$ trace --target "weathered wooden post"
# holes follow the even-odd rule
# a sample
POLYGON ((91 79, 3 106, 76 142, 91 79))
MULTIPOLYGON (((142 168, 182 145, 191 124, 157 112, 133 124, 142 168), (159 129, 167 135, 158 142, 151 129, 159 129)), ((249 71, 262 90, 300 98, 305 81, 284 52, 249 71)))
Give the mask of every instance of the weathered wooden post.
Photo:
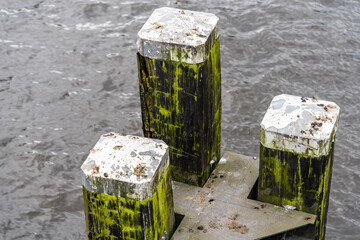
POLYGON ((338 124, 340 108, 334 103, 315 99, 288 95, 279 95, 273 99, 261 123, 260 134, 260 165, 258 189, 258 200, 281 206, 291 205, 298 210, 317 215, 316 226, 312 235, 315 239, 325 239, 325 229, 329 199, 335 137, 338 124))
POLYGON ((88 239, 160 239, 164 235, 171 236, 174 230, 175 219, 173 207, 173 199, 169 166, 168 146, 162 141, 134 136, 127 136, 116 133, 109 133, 101 136, 101 137, 81 167, 82 171, 84 206, 88 239))
POLYGON ((169 8, 165 7, 155 10, 139 32, 138 37, 138 52, 137 56, 138 62, 140 93, 144 136, 148 137, 162 139, 170 146, 170 163, 173 179, 195 185, 202 186, 208 178, 212 170, 220 159, 221 127, 221 89, 219 36, 217 28, 218 18, 214 14, 169 8))

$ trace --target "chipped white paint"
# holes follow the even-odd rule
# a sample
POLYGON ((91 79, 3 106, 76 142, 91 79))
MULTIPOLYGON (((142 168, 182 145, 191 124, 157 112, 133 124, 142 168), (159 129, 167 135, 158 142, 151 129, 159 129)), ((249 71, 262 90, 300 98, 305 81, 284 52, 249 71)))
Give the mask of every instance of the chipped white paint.
POLYGON ((100 138, 81 167, 83 184, 89 191, 137 199, 142 200, 152 197, 158 182, 169 164, 168 147, 163 141, 135 136, 128 135, 124 135, 117 133, 109 133, 101 136, 100 138))
POLYGON ((209 13, 200 12, 164 7, 155 10, 138 33, 138 51, 142 56, 152 58, 166 60, 178 61, 191 64, 203 63, 210 52, 213 45, 219 36, 218 33, 217 26, 219 18, 213 14, 209 13))
POLYGON ((260 140, 262 145, 268 148, 283 150, 316 157, 326 155, 330 152, 331 145, 334 139, 338 124, 340 109, 338 105, 332 102, 284 94, 274 97, 261 123, 261 129, 260 140))

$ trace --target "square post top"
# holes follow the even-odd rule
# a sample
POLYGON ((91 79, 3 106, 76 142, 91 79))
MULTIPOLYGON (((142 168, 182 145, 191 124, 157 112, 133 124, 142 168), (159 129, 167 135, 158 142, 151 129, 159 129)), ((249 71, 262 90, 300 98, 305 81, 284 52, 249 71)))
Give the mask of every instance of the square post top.
POLYGON ((191 11, 172 8, 164 7, 153 10, 154 11, 138 33, 138 51, 142 56, 152 58, 164 60, 178 61, 190 64, 203 63, 211 50, 219 35, 218 34, 217 26, 219 18, 213 14, 209 13, 191 11))
POLYGON ((297 96, 283 94, 274 97, 261 123, 260 134, 260 141, 262 145, 268 148, 297 153, 315 157, 319 157, 328 154, 331 148, 331 145, 334 140, 338 124, 340 109, 338 105, 332 102, 297 96))
POLYGON ((157 184, 157 180, 161 178, 161 174, 165 171, 169 164, 168 147, 164 142, 160 140, 121 134, 112 132, 102 135, 84 162, 81 167, 83 178, 83 185, 90 191, 95 191, 95 192, 115 195, 121 197, 126 190, 127 197, 132 197, 138 199, 144 199, 152 196, 154 188, 157 184))

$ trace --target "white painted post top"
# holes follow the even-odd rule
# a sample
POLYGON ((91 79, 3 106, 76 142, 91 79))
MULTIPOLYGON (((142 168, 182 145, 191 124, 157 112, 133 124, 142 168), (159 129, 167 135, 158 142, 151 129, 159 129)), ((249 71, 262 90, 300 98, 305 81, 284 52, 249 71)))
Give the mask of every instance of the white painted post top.
POLYGON ((338 105, 332 102, 290 95, 283 94, 274 97, 261 123, 261 128, 260 141, 262 145, 268 148, 286 151, 316 157, 327 155, 331 148, 332 143, 334 139, 338 124, 340 109, 338 105))
POLYGON ((110 132, 101 136, 99 140, 94 147, 81 167, 83 184, 89 191, 111 195, 126 197, 142 200, 152 197, 155 188, 162 175, 167 168, 169 163, 168 146, 161 140, 147 138, 110 132))
POLYGON ((219 18, 213 14, 209 13, 191 11, 166 7, 162 7, 154 10, 154 11, 138 33, 138 51, 142 56, 156 59, 178 61, 191 64, 203 63, 211 50, 218 37, 218 31, 217 26, 219 18))

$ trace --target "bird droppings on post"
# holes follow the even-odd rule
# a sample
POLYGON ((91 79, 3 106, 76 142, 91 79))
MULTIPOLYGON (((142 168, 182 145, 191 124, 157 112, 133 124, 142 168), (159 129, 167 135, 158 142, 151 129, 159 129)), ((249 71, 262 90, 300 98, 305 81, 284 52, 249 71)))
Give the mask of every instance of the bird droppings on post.
MULTIPOLYGON (((129 135, 125 136, 115 133, 103 134, 99 141, 90 152, 89 156, 83 164, 82 169, 88 180, 90 178, 104 176, 113 180, 135 184, 146 183, 150 184, 150 182, 160 168, 167 156, 168 147, 166 145, 163 141, 159 140, 144 138, 129 135), (137 176, 144 176, 146 172, 147 178, 137 178, 137 176)), ((152 189, 148 186, 139 186, 138 189, 134 189, 135 196, 140 189, 152 189)), ((90 181, 88 181, 87 186, 92 186, 90 181)), ((96 190, 96 185, 92 187, 96 190)), ((111 194, 113 190, 109 189, 111 194)))
POLYGON ((142 117, 144 136, 164 140, 170 147, 170 166, 174 180, 200 186, 204 184, 220 158, 221 130, 221 83, 220 60, 220 45, 217 27, 219 19, 214 14, 170 8, 155 9, 138 34, 138 67, 142 117))
POLYGON ((275 97, 267 111, 261 124, 261 128, 260 141, 265 147, 308 155, 316 157, 328 154, 337 128, 340 108, 335 103, 321 100, 315 102, 305 100, 309 98, 287 95, 283 94, 275 97))
POLYGON ((155 10, 139 32, 138 35, 138 51, 142 56, 157 59, 166 59, 174 61, 178 61, 190 64, 197 64, 205 61, 212 46, 218 37, 217 23, 219 19, 214 14, 201 12, 164 7, 155 10))
POLYGON ((275 97, 271 103, 261 123, 260 132, 260 159, 258 191, 258 200, 284 207, 287 213, 291 208, 317 215, 316 226, 312 231, 315 239, 325 239, 325 228, 329 199, 335 137, 338 125, 340 109, 335 103, 317 99, 283 94, 275 97))
POLYGON ((175 220, 169 163, 168 147, 163 141, 159 140, 115 133, 110 133, 102 135, 81 167, 82 173, 85 215, 88 239, 102 238, 137 239, 158 239, 166 232, 172 234, 174 228, 175 220))

